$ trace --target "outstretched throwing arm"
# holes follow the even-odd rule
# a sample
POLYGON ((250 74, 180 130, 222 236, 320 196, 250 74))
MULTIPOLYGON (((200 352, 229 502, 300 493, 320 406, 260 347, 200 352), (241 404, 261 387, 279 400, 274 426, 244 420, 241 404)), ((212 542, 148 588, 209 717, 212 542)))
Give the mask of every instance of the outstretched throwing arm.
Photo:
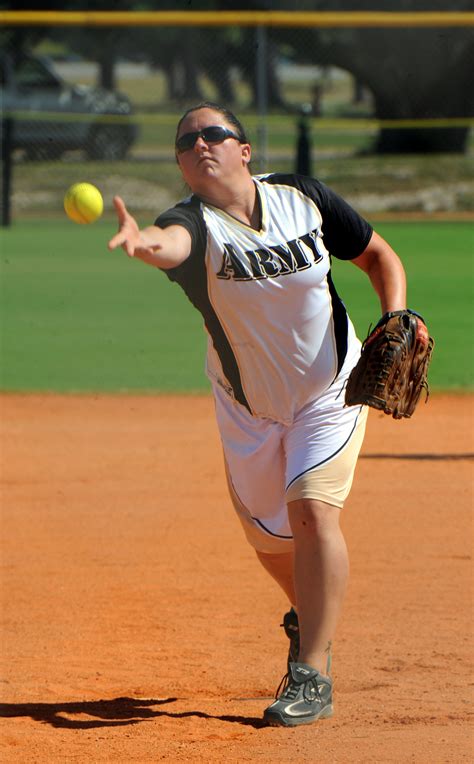
POLYGON ((150 226, 141 230, 136 220, 128 211, 122 198, 118 196, 113 199, 118 218, 119 231, 108 243, 109 251, 121 247, 129 257, 135 257, 152 266, 166 269, 175 267, 182 263, 189 255, 191 250, 191 237, 189 233, 183 226, 173 225, 163 229, 157 226, 150 226))

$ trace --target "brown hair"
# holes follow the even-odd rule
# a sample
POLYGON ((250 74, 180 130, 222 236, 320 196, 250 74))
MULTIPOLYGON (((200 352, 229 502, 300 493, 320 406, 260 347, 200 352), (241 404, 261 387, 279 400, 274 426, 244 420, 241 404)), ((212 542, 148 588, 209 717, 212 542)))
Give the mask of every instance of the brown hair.
POLYGON ((176 131, 175 142, 178 136, 181 124, 190 113, 203 109, 210 109, 219 113, 223 116, 228 123, 232 125, 236 132, 241 143, 249 143, 244 129, 241 123, 233 112, 218 104, 210 101, 204 101, 194 106, 189 108, 182 116, 178 123, 176 131))

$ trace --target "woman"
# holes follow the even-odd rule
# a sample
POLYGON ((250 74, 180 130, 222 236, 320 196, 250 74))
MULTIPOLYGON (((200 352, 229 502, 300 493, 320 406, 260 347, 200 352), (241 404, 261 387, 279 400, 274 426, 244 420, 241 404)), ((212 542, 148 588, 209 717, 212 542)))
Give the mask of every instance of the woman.
POLYGON ((188 110, 177 125, 176 158, 192 196, 158 217, 154 225, 141 230, 119 197, 114 198, 120 226, 108 248, 123 247, 126 253, 162 270, 181 286, 203 317, 208 334, 207 373, 212 384, 230 494, 246 534, 263 566, 285 591, 291 606, 283 624, 290 641, 287 675, 281 692, 263 714, 268 724, 292 727, 332 715, 332 681, 330 675, 330 651, 348 577, 348 556, 338 517, 349 492, 365 428, 366 408, 344 406, 344 384, 360 353, 360 344, 331 278, 330 257, 350 260, 367 274, 380 300, 382 313, 405 308, 406 290, 404 270, 395 252, 349 205, 320 182, 301 176, 273 174, 254 177, 250 174, 251 147, 237 118, 225 108, 206 102, 188 110))

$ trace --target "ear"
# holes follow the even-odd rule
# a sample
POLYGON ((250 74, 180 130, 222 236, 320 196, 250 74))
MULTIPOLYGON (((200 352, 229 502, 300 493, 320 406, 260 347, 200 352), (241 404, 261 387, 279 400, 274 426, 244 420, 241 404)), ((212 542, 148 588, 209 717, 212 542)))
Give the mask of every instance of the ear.
POLYGON ((251 160, 251 156, 252 152, 251 145, 247 143, 243 143, 245 144, 241 144, 241 153, 242 159, 244 164, 249 164, 251 160))

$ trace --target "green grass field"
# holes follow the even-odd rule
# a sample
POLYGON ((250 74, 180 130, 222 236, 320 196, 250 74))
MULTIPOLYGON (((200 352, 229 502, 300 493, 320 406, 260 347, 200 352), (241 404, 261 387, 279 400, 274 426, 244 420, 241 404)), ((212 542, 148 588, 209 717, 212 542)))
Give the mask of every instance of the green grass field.
MULTIPOLYGON (((1 389, 9 391, 196 391, 209 389, 203 370, 206 341, 200 318, 180 290, 161 273, 128 258, 121 252, 109 253, 105 244, 116 228, 112 223, 101 222, 87 228, 64 221, 28 222, 0 231, 1 273, 1 389)), ((430 373, 431 389, 472 389, 473 364, 472 343, 472 306, 473 288, 472 227, 467 223, 429 222, 378 223, 377 230, 391 242, 404 261, 409 280, 409 306, 423 313, 437 343, 430 373)), ((361 338, 380 315, 377 299, 363 273, 346 262, 334 262, 335 283, 348 308, 361 338)))

